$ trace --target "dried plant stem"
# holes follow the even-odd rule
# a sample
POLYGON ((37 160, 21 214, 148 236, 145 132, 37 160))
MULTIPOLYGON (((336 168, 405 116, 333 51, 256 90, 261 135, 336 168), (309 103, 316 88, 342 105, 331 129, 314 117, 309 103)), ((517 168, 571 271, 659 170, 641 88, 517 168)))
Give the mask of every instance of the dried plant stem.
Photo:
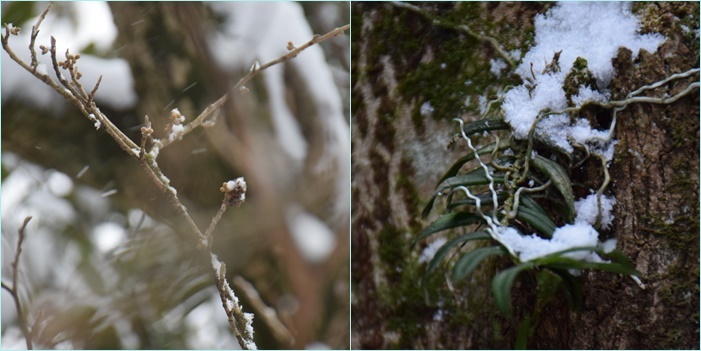
POLYGON ((22 250, 22 246, 25 236, 25 230, 27 225, 32 218, 31 216, 27 216, 22 225, 18 231, 18 236, 15 255, 14 259, 11 265, 12 271, 12 286, 10 287, 3 282, 2 283, 2 288, 8 291, 12 297, 17 311, 19 326, 25 337, 26 345, 28 349, 33 349, 32 336, 28 326, 27 320, 22 308, 18 291, 18 286, 17 281, 19 273, 19 261, 22 250))
POLYGON ((206 238, 211 252, 211 247, 213 243, 213 239, 212 234, 217 224, 220 220, 227 208, 229 207, 226 202, 226 199, 224 199, 218 211, 211 221, 210 224, 205 233, 206 238))

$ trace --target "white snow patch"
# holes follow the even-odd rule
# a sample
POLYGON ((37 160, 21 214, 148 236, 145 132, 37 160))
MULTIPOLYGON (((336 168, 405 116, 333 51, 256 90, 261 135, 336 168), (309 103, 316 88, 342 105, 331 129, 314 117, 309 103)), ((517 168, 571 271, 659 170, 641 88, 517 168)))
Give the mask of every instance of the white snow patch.
MULTIPOLYGON (((525 139, 540 110, 547 109, 557 111, 567 107, 567 101, 562 87, 566 76, 578 56, 587 59, 589 69, 596 78, 598 89, 605 90, 614 73, 611 61, 620 47, 626 47, 632 50, 633 58, 637 57, 639 50, 644 49, 653 53, 666 38, 658 34, 638 34, 641 25, 638 20, 631 12, 631 3, 603 2, 563 2, 557 4, 544 15, 537 15, 535 21, 535 44, 525 56, 516 71, 523 78, 534 79, 535 87, 531 92, 524 84, 506 92, 502 108, 505 113, 505 119, 514 129, 516 138, 525 139), (552 61, 555 53, 561 51, 559 62, 560 72, 543 73, 546 65, 552 61)), ((551 116, 538 123, 537 134, 542 137, 549 135, 546 139, 553 145, 568 151, 573 150, 567 138, 571 133, 569 120, 560 116, 551 116)), ((578 96, 573 97, 573 102, 578 106, 588 100, 605 101, 609 98, 605 95, 583 87, 578 96)), ((581 124, 578 133, 580 140, 588 140, 581 124)), ((598 132, 590 129, 592 137, 598 132)))
MULTIPOLYGON (((545 239, 535 235, 522 235, 515 229, 511 227, 499 227, 497 235, 505 244, 518 254, 521 261, 528 261, 543 257, 556 252, 577 247, 593 247, 599 245, 598 238, 599 233, 590 225, 586 223, 576 223, 571 225, 567 224, 556 229, 551 239, 545 239)), ((595 253, 590 251, 575 251, 563 255, 564 257, 591 262, 602 262, 601 258, 595 253)))
POLYGON ((106 222, 97 225, 93 231, 93 241, 99 251, 103 253, 109 252, 117 247, 126 240, 126 230, 118 224, 113 222, 106 222))
POLYGON ((612 239, 607 240, 602 243, 601 246, 605 253, 609 253, 615 250, 617 244, 617 240, 612 238, 612 239))
MULTIPOLYGON (((574 203, 576 214, 575 223, 584 223, 594 225, 599 214, 599 207, 597 203, 597 194, 592 194, 584 198, 577 201, 574 203)), ((616 202, 615 197, 602 195, 601 198, 601 222, 600 224, 602 229, 608 229, 611 225, 614 218, 612 211, 613 206, 616 202)))
POLYGON ((333 231, 324 223, 314 216, 308 213, 300 206, 295 204, 292 204, 287 207, 286 216, 287 222, 292 236, 296 245, 304 257, 309 261, 315 263, 321 262, 331 254, 336 245, 337 238, 333 231))

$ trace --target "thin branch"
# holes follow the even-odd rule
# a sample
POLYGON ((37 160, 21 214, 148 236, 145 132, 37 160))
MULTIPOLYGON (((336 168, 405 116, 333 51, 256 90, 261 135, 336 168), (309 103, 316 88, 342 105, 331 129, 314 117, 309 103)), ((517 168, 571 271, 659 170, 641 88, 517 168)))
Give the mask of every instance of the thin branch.
POLYGON ((31 54, 31 67, 35 72, 38 65, 38 62, 35 49, 35 41, 39 33, 39 27, 41 23, 44 19, 51 7, 54 2, 50 2, 46 8, 40 15, 36 23, 32 28, 31 39, 29 47, 31 54))
POLYGON ((28 349, 33 349, 32 338, 21 304, 18 292, 18 286, 17 281, 19 273, 19 261, 22 250, 22 246, 25 236, 25 230, 27 225, 32 218, 31 216, 27 216, 22 225, 18 231, 18 237, 14 259, 11 265, 12 271, 12 286, 8 287, 3 281, 1 286, 8 291, 12 297, 17 311, 19 326, 25 337, 26 344, 28 349))
POLYGON ((217 285, 222 303, 228 317, 229 323, 243 350, 258 349, 253 338, 253 333, 252 322, 253 314, 243 312, 239 303, 238 299, 226 280, 226 265, 221 261, 217 275, 216 270, 212 265, 217 281, 217 285))
MULTIPOLYGON (((314 45, 335 37, 350 29, 350 24, 345 25, 334 29, 323 35, 314 35, 311 40, 297 47, 291 46, 292 50, 278 58, 261 65, 256 61, 251 67, 248 73, 238 81, 234 87, 213 103, 206 107, 204 111, 191 122, 186 125, 181 135, 183 136, 199 126, 224 105, 228 99, 230 92, 240 92, 246 83, 258 74, 273 65, 278 64, 291 59, 297 56, 304 50, 314 45)), ((162 147, 167 146, 171 141, 164 141, 162 147)))
POLYGON ((223 183, 220 191, 224 193, 224 197, 219 210, 212 220, 207 230, 206 230, 205 235, 210 252, 213 242, 212 234, 217 224, 228 207, 235 206, 240 206, 245 200, 245 196, 247 189, 247 184, 242 176, 235 180, 231 180, 223 183))
POLYGON ((103 76, 101 75, 100 75, 97 82, 93 89, 89 95, 88 105, 89 104, 94 100, 94 97, 98 89, 101 82, 103 76))

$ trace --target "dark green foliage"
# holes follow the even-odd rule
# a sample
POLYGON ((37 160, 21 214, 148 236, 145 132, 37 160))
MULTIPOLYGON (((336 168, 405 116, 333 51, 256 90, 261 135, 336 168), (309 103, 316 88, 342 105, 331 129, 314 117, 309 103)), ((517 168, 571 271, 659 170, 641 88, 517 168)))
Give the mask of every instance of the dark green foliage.
MULTIPOLYGON (((516 333, 515 347, 526 348, 528 339, 538 327, 539 316, 548 302, 556 298, 562 289, 572 311, 580 310, 582 303, 582 290, 575 272, 591 269, 626 275, 639 275, 630 261, 618 251, 606 252, 600 247, 576 247, 522 262, 516 252, 512 252, 498 240, 497 233, 500 227, 512 227, 523 233, 534 232, 544 238, 551 238, 560 225, 574 222, 575 215, 573 187, 568 170, 565 165, 532 151, 531 143, 537 143, 539 152, 559 152, 536 141, 515 141, 503 136, 498 143, 492 143, 478 150, 474 149, 454 163, 439 181, 434 194, 422 213, 423 218, 428 216, 438 197, 446 197, 446 213, 433 222, 415 237, 413 244, 441 231, 464 227, 472 232, 451 239, 441 246, 429 263, 423 280, 430 278, 442 262, 456 257, 452 269, 451 279, 455 282, 465 281, 481 263, 488 262, 490 257, 509 255, 514 265, 497 272, 492 280, 492 293, 497 310, 508 317, 512 315, 512 287, 521 273, 534 276, 536 305, 520 324, 516 333), (572 254, 581 252, 602 257, 600 262, 573 258, 572 254), (464 245, 468 242, 477 240, 491 242, 497 245, 464 245), (464 174, 459 172, 472 160, 480 161, 464 174), (480 226, 487 226, 486 230, 478 231, 480 226), (486 155, 490 155, 491 161, 487 161, 486 155), (470 248, 461 253, 464 247, 470 248)), ((467 136, 482 133, 498 131, 508 126, 502 121, 497 119, 484 119, 465 125, 463 130, 467 136)))

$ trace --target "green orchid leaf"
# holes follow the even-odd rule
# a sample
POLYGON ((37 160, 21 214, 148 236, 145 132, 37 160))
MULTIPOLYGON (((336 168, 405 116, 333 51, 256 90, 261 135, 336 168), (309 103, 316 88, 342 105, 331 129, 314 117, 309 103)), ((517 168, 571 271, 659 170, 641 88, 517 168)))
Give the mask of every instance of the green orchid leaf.
POLYGON ((617 249, 607 253, 601 248, 596 248, 599 250, 598 253, 605 258, 609 259, 613 262, 620 264, 626 267, 629 267, 634 269, 635 265, 630 259, 617 249))
POLYGON ((549 265, 558 268, 568 268, 570 267, 574 269, 592 269, 625 275, 634 275, 638 276, 642 275, 640 272, 632 268, 616 263, 611 262, 607 263, 601 263, 585 262, 573 260, 568 261, 573 261, 572 263, 554 264, 549 265))
POLYGON ((430 213, 433 208, 435 200, 436 200, 436 195, 434 194, 428 202, 426 206, 424 208, 421 214, 421 218, 424 219, 426 219, 430 213))
POLYGON ((642 275, 635 268, 624 264, 613 262, 590 262, 578 260, 566 257, 552 257, 550 256, 546 259, 542 258, 530 261, 538 265, 554 269, 576 269, 578 270, 593 269, 615 273, 626 275, 642 275))
MULTIPOLYGON (((482 167, 479 167, 470 172, 446 179, 437 187, 437 191, 443 192, 458 186, 466 186, 485 185, 490 183, 490 181, 482 167)), ((490 175, 495 183, 504 183, 504 176, 501 174, 494 174, 494 169, 488 165, 490 175)))
POLYGON ((572 192, 572 185, 569 177, 565 169, 556 162, 536 154, 531 160, 531 162, 538 171, 548 176, 563 197, 565 201, 567 217, 566 219, 568 223, 572 223, 575 214, 574 205, 574 196, 572 192))
POLYGON ((523 350, 527 349, 527 341, 529 336, 531 336, 533 328, 531 321, 531 317, 529 314, 519 325, 517 330, 516 341, 515 339, 514 349, 519 350, 523 350))
POLYGON ((529 224, 540 233, 549 238, 551 238, 554 232, 557 228, 556 224, 552 220, 544 210, 534 201, 524 201, 524 195, 522 195, 521 200, 516 217, 517 218, 529 224))
POLYGON ((473 134, 480 133, 487 131, 498 130, 503 130, 511 128, 503 119, 499 118, 492 118, 490 119, 484 119, 475 121, 464 125, 463 130, 466 136, 469 137, 473 134))
MULTIPOLYGON (((462 157, 455 162, 450 168, 440 179, 437 183, 438 185, 446 179, 457 175, 457 174, 464 164, 474 159, 475 159, 475 154, 476 153, 472 152, 467 155, 462 157)), ((492 143, 477 150, 477 155, 491 154, 494 150, 496 143, 492 143)), ((501 140, 499 146, 499 150, 504 150, 509 147, 508 140, 501 140)))
MULTIPOLYGON (((445 180, 455 177, 463 165, 475 158, 475 153, 471 153, 457 160, 452 166, 440 179, 437 183, 436 190, 440 187, 445 180)), ((422 218, 426 218, 434 206, 436 195, 434 194, 422 211, 422 218)), ((482 155, 492 153, 496 143, 492 143, 478 150, 477 149, 477 154, 482 155)), ((499 144, 499 150, 504 150, 509 147, 508 140, 502 140, 499 144)), ((488 181, 481 171, 483 178, 487 180, 485 184, 483 181, 475 185, 488 184, 488 181)), ((467 174, 477 171, 476 169, 467 174)))
POLYGON ((495 302, 499 310, 506 315, 511 315, 512 311, 511 306, 511 288, 515 279, 519 273, 525 270, 534 268, 537 265, 533 262, 526 262, 505 270, 496 275, 492 281, 492 291, 495 298, 495 302))
POLYGON ((580 281, 566 270, 560 269, 548 269, 559 276, 562 280, 562 285, 566 293, 567 298, 571 309, 576 312, 580 311, 583 305, 583 298, 581 285, 580 281))
POLYGON ((414 245, 419 241, 435 233, 445 230, 467 225, 479 223, 484 223, 484 219, 480 216, 476 214, 467 212, 457 212, 455 213, 449 213, 442 216, 428 226, 412 241, 412 245, 414 245))
MULTIPOLYGON (((449 201, 447 205, 447 211, 451 211, 457 207, 462 206, 476 206, 476 201, 472 199, 468 198, 463 198, 455 201, 449 201)), ((492 195, 489 193, 479 195, 475 195, 480 199, 481 206, 492 205, 492 195)), ((497 194, 497 202, 502 201, 507 198, 507 193, 501 192, 497 194)))
POLYGON ((504 255, 506 252, 504 248, 500 246, 496 246, 492 247, 484 247, 473 250, 463 255, 456 263, 453 268, 452 275, 452 281, 458 281, 466 278, 482 261, 491 256, 498 255, 504 255))
POLYGON ((424 279, 435 269, 436 269, 445 256, 449 253, 451 249, 459 245, 469 241, 478 240, 488 240, 492 238, 486 232, 480 231, 478 232, 474 232, 462 235, 452 239, 439 248, 430 262, 426 270, 424 277, 424 279))
POLYGON ((579 251, 591 251, 597 253, 605 259, 609 259, 613 262, 627 268, 635 270, 634 264, 624 255, 618 250, 614 250, 610 252, 605 252, 603 248, 596 246, 598 247, 576 247, 556 252, 532 261, 534 261, 540 265, 548 265, 552 262, 557 261, 567 253, 579 251))

